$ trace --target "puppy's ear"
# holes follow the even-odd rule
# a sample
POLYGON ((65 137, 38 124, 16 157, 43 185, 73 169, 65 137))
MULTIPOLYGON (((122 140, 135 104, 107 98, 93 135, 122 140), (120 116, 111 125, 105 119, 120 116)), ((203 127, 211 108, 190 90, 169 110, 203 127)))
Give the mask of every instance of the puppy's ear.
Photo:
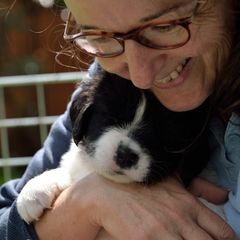
POLYGON ((85 99, 83 95, 82 97, 80 92, 74 99, 70 108, 70 117, 72 125, 72 133, 73 139, 76 145, 82 140, 85 134, 88 127, 88 125, 87 125, 92 114, 92 107, 93 101, 89 99, 85 99))
POLYGON ((72 125, 72 129, 73 139, 76 145, 81 141, 87 132, 88 131, 89 119, 91 118, 93 111, 93 104, 94 106, 96 92, 98 92, 98 88, 102 81, 105 75, 105 71, 102 70, 98 63, 98 62, 95 61, 95 63, 91 65, 92 71, 90 72, 92 72, 86 79, 82 80, 78 87, 78 92, 74 98, 72 104, 70 108, 70 116, 72 125))

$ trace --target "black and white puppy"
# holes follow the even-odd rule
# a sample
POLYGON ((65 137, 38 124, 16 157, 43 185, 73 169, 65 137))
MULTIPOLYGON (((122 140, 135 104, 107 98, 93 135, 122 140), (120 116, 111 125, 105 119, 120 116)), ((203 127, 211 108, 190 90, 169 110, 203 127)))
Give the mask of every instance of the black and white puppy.
POLYGON ((134 181, 138 182, 149 183, 160 180, 177 170, 186 186, 192 178, 201 171, 206 164, 208 159, 208 148, 206 132, 204 128, 208 113, 209 107, 207 102, 197 109, 187 112, 172 112, 164 107, 154 95, 150 91, 137 89, 130 81, 121 78, 106 72, 100 81, 95 80, 81 86, 81 91, 73 102, 71 110, 71 115, 73 130, 73 139, 77 146, 90 158, 85 162, 89 167, 103 175, 118 182, 127 182, 134 181))
POLYGON ((85 80, 80 84, 78 93, 72 103, 70 112, 73 130, 73 143, 68 152, 64 155, 59 168, 45 172, 29 181, 22 190, 17 200, 18 212, 27 223, 39 218, 45 208, 49 208, 60 192, 72 183, 94 171, 116 182, 127 183, 132 181, 147 184, 159 181, 173 173, 177 172, 186 186, 192 178, 202 171, 208 160, 208 149, 207 136, 205 128, 209 109, 209 105, 207 101, 197 109, 186 112, 173 112, 165 108, 150 91, 137 89, 130 81, 102 71, 99 75, 85 80))

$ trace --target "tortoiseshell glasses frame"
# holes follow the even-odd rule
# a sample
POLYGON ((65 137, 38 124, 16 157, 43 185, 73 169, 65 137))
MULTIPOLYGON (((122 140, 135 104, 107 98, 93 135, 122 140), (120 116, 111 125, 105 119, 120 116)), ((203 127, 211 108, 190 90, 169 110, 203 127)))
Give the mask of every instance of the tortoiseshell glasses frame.
POLYGON ((175 20, 156 20, 138 27, 126 33, 109 32, 98 30, 94 30, 82 32, 80 28, 73 19, 71 12, 69 12, 68 18, 66 22, 64 33, 64 39, 73 43, 82 51, 92 56, 107 58, 117 56, 121 54, 125 51, 125 40, 133 40, 145 46, 153 49, 164 50, 168 50, 178 48, 183 46, 189 41, 191 37, 191 33, 189 27, 192 17, 188 17, 175 20), (70 29, 75 31, 71 33, 70 29), (162 40, 164 44, 161 43, 162 40))

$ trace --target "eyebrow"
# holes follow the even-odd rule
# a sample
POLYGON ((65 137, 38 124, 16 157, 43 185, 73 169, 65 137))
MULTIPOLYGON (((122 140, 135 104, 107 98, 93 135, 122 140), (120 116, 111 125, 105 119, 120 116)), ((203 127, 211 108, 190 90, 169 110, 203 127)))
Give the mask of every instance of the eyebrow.
MULTIPOLYGON (((171 6, 165 9, 151 15, 140 19, 140 23, 144 23, 155 19, 165 15, 169 13, 177 10, 181 7, 183 7, 188 4, 190 3, 188 2, 184 4, 182 2, 180 3, 175 4, 177 5, 171 6)), ((83 25, 81 24, 79 25, 82 30, 98 30, 101 29, 93 25, 83 25)))

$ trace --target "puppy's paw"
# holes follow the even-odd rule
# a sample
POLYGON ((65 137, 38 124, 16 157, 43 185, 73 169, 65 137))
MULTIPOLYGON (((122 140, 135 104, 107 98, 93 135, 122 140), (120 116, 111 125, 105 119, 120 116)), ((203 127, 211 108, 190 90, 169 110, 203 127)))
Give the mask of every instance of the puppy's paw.
POLYGON ((53 170, 47 171, 40 175, 30 180, 24 187, 20 193, 17 199, 17 208, 18 212, 22 219, 28 223, 39 219, 43 212, 45 208, 50 208, 58 195, 66 188, 71 184, 71 179, 68 173, 65 169, 59 168, 53 170))

